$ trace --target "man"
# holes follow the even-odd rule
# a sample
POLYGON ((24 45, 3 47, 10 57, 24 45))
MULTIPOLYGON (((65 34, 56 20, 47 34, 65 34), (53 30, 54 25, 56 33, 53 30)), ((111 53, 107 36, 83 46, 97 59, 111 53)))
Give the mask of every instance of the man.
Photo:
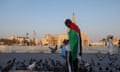
POLYGON ((118 48, 115 44, 114 46, 113 40, 113 36, 112 36, 108 38, 108 47, 109 53, 108 51, 109 55, 114 55, 118 53, 118 48))
POLYGON ((113 54, 114 46, 112 41, 113 37, 109 37, 108 42, 109 54, 112 55, 113 54))
POLYGON ((73 72, 77 72, 78 68, 78 59, 81 59, 82 53, 82 44, 80 30, 79 28, 76 24, 72 23, 73 22, 69 19, 67 19, 65 20, 65 24, 69 29, 70 27, 70 30, 68 34, 69 38, 69 43, 71 52, 70 56, 71 55, 72 64, 70 64, 72 68, 72 70, 73 72))

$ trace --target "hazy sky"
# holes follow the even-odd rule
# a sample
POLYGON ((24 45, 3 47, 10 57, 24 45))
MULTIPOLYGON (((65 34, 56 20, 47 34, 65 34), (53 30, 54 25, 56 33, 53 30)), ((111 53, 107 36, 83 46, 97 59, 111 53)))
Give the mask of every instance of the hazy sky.
POLYGON ((107 36, 105 35, 111 34, 115 36, 116 37, 120 38, 120 0, 0 0, 0 38, 3 37, 8 37, 12 35, 19 36, 25 36, 27 31, 29 33, 32 38, 34 30, 36 33, 36 37, 41 38, 39 39, 43 38, 44 34, 48 33, 53 34, 62 34, 66 32, 66 28, 64 24, 64 20, 67 18, 71 18, 73 12, 75 12, 76 20, 77 23, 81 29, 81 31, 83 31, 87 33, 91 41, 95 40, 99 40, 105 37, 107 36))

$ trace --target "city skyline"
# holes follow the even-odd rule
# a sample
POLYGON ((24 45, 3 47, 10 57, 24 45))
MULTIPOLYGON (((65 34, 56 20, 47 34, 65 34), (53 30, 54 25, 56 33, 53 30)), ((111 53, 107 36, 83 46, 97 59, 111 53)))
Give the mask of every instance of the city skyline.
POLYGON ((66 33, 66 29, 67 29, 64 24, 64 20, 67 18, 68 18, 72 19, 72 15, 73 11, 75 13, 76 21, 77 25, 80 27, 81 31, 84 31, 89 36, 89 40, 92 41, 96 40, 100 40, 105 37, 109 34, 113 35, 118 38, 120 38, 120 15, 120 0, 91 0, 81 1, 83 0, 77 1, 78 0, 70 1, 64 1, 50 0, 52 1, 44 0, 34 0, 36 1, 30 0, 1 0, 0 3, 0 38, 3 37, 8 37, 13 35, 18 36, 25 36, 27 32, 28 34, 29 32, 29 36, 33 37, 34 35, 34 30, 36 33, 36 37, 40 39, 42 39, 45 33, 46 35, 47 33, 54 34, 61 34, 66 33))

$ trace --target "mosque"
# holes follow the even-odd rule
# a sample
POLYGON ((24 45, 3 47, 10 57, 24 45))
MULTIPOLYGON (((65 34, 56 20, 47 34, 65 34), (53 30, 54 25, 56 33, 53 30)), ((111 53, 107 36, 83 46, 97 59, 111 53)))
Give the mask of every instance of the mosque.
MULTIPOLYGON (((65 34, 53 34, 55 35, 49 34, 45 34, 43 40, 42 38, 42 43, 43 47, 45 45, 53 46, 51 45, 56 45, 60 46, 62 43, 64 39, 68 39, 68 33, 69 29, 67 29, 65 34)), ((89 42, 88 36, 85 32, 81 32, 82 40, 82 45, 84 46, 88 46, 88 42, 89 42)), ((72 18, 72 22, 76 24, 75 17, 75 13, 73 13, 72 18)))

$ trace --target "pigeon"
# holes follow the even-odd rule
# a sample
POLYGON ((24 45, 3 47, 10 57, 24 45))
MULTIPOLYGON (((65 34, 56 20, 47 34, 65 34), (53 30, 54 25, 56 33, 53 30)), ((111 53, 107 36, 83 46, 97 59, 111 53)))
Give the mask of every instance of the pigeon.
POLYGON ((11 61, 7 62, 7 65, 0 71, 4 72, 7 72, 13 68, 14 64, 14 63, 16 59, 15 58, 11 61))
POLYGON ((55 53, 57 49, 57 45, 56 44, 55 48, 49 47, 49 48, 51 51, 51 53, 55 53))
POLYGON ((33 71, 36 65, 36 61, 35 61, 27 67, 27 69, 32 71, 32 69, 33 71))

